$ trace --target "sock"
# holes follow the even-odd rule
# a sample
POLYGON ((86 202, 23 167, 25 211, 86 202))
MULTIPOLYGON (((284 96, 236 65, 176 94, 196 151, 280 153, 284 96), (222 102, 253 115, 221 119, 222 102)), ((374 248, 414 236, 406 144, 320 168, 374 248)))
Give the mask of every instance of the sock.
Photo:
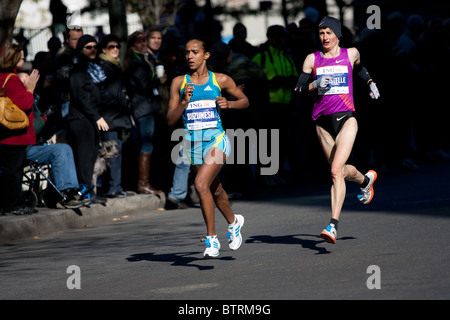
POLYGON ((363 189, 364 188, 369 184, 370 180, 365 174, 364 178, 364 182, 359 186, 363 189))
POLYGON ((338 227, 338 220, 332 218, 330 222, 330 225, 334 225, 334 226, 337 231, 338 227))

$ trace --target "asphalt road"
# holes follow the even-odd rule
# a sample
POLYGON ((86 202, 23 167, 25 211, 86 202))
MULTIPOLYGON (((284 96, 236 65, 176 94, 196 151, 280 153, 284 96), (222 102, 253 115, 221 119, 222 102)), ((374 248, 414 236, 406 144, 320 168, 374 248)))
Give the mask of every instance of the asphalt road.
MULTIPOLYGON (((329 183, 317 182, 289 189, 267 190, 250 199, 233 202, 233 210, 245 216, 246 221, 242 232, 246 241, 238 251, 229 250, 226 241, 226 222, 217 211, 216 217, 218 235, 222 245, 221 256, 216 259, 202 259, 204 244, 200 239, 206 232, 199 208, 173 211, 154 211, 135 217, 132 212, 117 221, 37 238, 11 242, 0 246, 0 299, 141 299, 195 301, 217 300, 238 301, 248 300, 268 303, 272 300, 337 299, 450 299, 450 244, 449 240, 450 220, 450 163, 438 163, 424 167, 417 173, 394 172, 384 175, 380 174, 375 186, 375 197, 371 205, 365 206, 356 200, 357 186, 348 184, 347 197, 339 225, 337 245, 326 244, 318 235, 330 220, 329 199, 329 183)), ((178 310, 178 304, 172 312, 184 312, 188 309, 178 310)))

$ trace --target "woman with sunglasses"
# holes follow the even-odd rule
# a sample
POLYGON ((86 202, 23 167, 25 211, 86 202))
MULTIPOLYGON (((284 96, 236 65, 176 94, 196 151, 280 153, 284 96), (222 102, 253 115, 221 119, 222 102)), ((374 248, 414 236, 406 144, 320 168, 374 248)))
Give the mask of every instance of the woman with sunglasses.
POLYGON ((161 82, 156 76, 154 68, 148 58, 147 47, 147 40, 144 32, 137 31, 128 36, 126 51, 123 64, 124 75, 128 94, 130 98, 132 113, 137 125, 139 137, 138 172, 138 181, 137 192, 141 194, 155 194, 163 192, 154 188, 150 183, 150 172, 153 147, 153 140, 155 125, 155 115, 162 110, 158 88, 161 82))
POLYGON ((124 191, 121 185, 122 183, 121 177, 122 173, 122 134, 123 130, 130 130, 132 127, 123 77, 119 55, 120 51, 120 40, 117 35, 110 34, 103 37, 100 43, 99 64, 105 73, 106 79, 101 83, 102 89, 101 103, 99 113, 104 119, 108 125, 109 129, 108 131, 101 130, 100 134, 102 141, 114 140, 118 142, 119 156, 115 158, 109 159, 110 164, 109 185, 105 196, 109 198, 122 198, 132 194, 124 191))
POLYGON ((106 78, 105 74, 98 63, 97 54, 97 41, 93 36, 85 34, 79 38, 76 48, 76 52, 78 59, 70 76, 70 94, 71 98, 69 112, 67 119, 69 141, 73 149, 79 184, 90 192, 85 192, 87 197, 90 198, 92 203, 99 203, 104 204, 107 199, 96 195, 92 190, 93 185, 92 180, 95 162, 98 154, 99 134, 99 130, 106 131, 109 129, 108 124, 98 112, 101 99, 100 88, 97 84, 106 78))

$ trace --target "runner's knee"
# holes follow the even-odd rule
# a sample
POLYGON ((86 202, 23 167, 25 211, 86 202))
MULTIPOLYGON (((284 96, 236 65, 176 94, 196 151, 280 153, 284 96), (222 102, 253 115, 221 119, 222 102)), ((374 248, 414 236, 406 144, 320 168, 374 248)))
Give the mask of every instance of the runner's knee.
POLYGON ((206 180, 200 176, 198 174, 194 182, 195 188, 199 196, 201 196, 206 193, 209 192, 209 186, 206 180))
POLYGON ((344 174, 344 167, 336 166, 332 166, 331 169, 331 176, 333 180, 343 179, 345 177, 344 174))

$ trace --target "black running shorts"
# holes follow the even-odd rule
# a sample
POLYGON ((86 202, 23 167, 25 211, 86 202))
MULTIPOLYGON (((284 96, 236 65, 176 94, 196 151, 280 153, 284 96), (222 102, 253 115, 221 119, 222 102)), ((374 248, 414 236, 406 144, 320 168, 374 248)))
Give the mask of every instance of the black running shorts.
POLYGON ((355 117, 355 113, 352 111, 347 111, 345 112, 340 112, 328 115, 321 115, 315 122, 316 124, 325 130, 333 136, 337 136, 345 122, 349 119, 353 117, 355 117))

